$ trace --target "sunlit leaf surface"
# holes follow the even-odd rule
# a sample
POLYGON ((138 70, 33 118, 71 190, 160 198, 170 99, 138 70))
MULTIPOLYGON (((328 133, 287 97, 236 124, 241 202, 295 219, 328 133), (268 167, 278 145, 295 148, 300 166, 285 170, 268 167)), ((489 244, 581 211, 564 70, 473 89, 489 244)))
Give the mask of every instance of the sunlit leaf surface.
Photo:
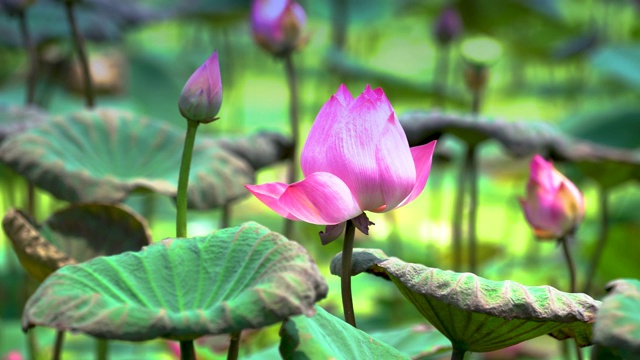
MULTIPOLYGON (((38 127, 30 129, 6 141, 0 149, 0 160, 33 183, 61 199, 72 202, 120 202, 134 191, 151 191, 175 198, 184 137, 183 131, 162 122, 133 116, 128 113, 104 110, 81 112, 70 116, 56 118, 38 127)), ((288 154, 286 148, 291 145, 273 134, 252 135, 234 145, 223 145, 223 141, 199 136, 195 145, 189 181, 188 204, 189 208, 204 209, 215 208, 249 194, 243 185, 254 182, 255 170, 250 164, 263 166, 281 160, 280 156, 288 154)))
POLYGON ((3 227, 21 263, 28 273, 38 281, 42 281, 53 272, 62 266, 88 260, 98 256, 118 254, 127 251, 136 251, 151 242, 151 237, 145 220, 125 207, 117 205, 93 204, 81 204, 68 207, 55 213, 40 225, 36 224, 26 215, 19 210, 11 209, 3 218, 3 227))
POLYGON ((248 328, 259 328, 298 314, 311 315, 315 314, 314 303, 327 295, 327 286, 316 265, 302 246, 254 222, 249 222, 237 227, 220 230, 206 236, 187 238, 168 238, 136 252, 97 258, 81 264, 65 266, 47 278, 28 302, 23 313, 23 325, 25 329, 38 325, 81 332, 102 338, 129 340, 146 340, 162 337, 178 340, 194 339, 202 335, 236 332, 248 328))
POLYGON ((300 360, 333 359, 339 360, 400 359, 408 359, 410 358, 388 345, 375 339, 368 334, 351 326, 342 320, 330 314, 320 307, 316 305, 316 315, 310 318, 301 316, 290 318, 282 325, 281 336, 280 353, 284 359, 300 360))
MULTIPOLYGON (((405 262, 395 257, 388 257, 378 250, 355 249, 353 256, 353 275, 365 271, 390 279, 425 318, 451 341, 454 348, 465 351, 484 352, 501 349, 544 334, 549 334, 559 339, 574 338, 580 346, 591 345, 592 327, 599 302, 584 294, 573 294, 561 292, 549 286, 526 286, 510 281, 491 281, 469 273, 457 273, 405 262)), ((340 275, 341 253, 332 260, 331 273, 340 275)))
POLYGON ((623 279, 611 282, 606 286, 609 290, 608 295, 604 298, 599 310, 594 330, 594 342, 599 345, 605 346, 625 359, 629 359, 640 358, 640 281, 635 279, 623 279))

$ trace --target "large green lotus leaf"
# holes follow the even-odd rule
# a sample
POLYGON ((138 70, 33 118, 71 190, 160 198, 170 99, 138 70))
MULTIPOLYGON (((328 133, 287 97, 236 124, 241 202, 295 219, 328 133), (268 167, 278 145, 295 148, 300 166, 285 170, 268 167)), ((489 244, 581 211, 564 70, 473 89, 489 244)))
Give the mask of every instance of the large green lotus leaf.
POLYGON ((128 252, 118 255, 96 258, 80 264, 65 266, 48 277, 29 300, 23 313, 23 329, 39 325, 86 333, 101 338, 138 341, 162 337, 178 340, 191 340, 203 335, 237 332, 247 328, 259 328, 299 314, 310 316, 315 312, 314 303, 327 295, 327 286, 316 265, 302 246, 254 222, 249 222, 237 227, 222 229, 209 235, 190 238, 169 238, 144 248, 138 252, 128 252))
POLYGON ((261 132, 254 135, 239 137, 215 138, 216 143, 247 161, 254 169, 259 169, 272 164, 276 161, 292 157, 293 147, 292 139, 281 134, 269 132, 261 132))
POLYGON ((603 145, 620 148, 631 149, 636 149, 640 148, 640 139, 637 135, 640 131, 640 108, 636 106, 617 106, 598 111, 590 111, 576 114, 562 120, 559 125, 560 129, 574 137, 594 142, 603 145))
MULTIPOLYGON (((457 273, 405 262, 395 257, 390 258, 378 250, 354 249, 352 275, 364 270, 393 281, 406 298, 413 303, 420 313, 452 342, 453 347, 461 351, 484 352, 501 349, 547 333, 559 339, 574 338, 581 347, 591 345, 592 327, 599 302, 584 294, 565 293, 548 286, 526 286, 510 281, 491 281, 469 273, 457 273)), ((337 254, 331 262, 331 273, 340 275, 341 254, 337 254)))
POLYGON ((312 317, 294 317, 286 320, 280 332, 281 336, 280 353, 284 359, 299 360, 334 359, 338 360, 401 359, 408 359, 410 358, 388 345, 375 339, 368 334, 352 326, 340 319, 330 314, 320 307, 316 305, 316 314, 312 317))
MULTIPOLYGON (((56 118, 38 127, 30 129, 4 142, 0 150, 0 160, 33 183, 61 199, 72 202, 119 202, 135 191, 151 191, 175 198, 184 137, 184 132, 164 122, 135 117, 127 113, 107 110, 81 112, 65 117, 56 118)), ((199 136, 194 149, 189 182, 188 207, 198 209, 216 208, 248 194, 243 185, 254 181, 255 171, 244 158, 224 148, 219 141, 199 136)), ((268 159, 269 153, 265 151, 251 161, 265 165, 280 160, 279 158, 268 159)), ((254 135, 254 144, 260 148, 264 147, 264 141, 255 141, 254 135)), ((274 148, 282 145, 277 142, 272 142, 274 148)))
POLYGON ((0 143, 9 137, 36 125, 42 123, 48 119, 48 115, 44 112, 34 107, 25 107, 0 105, 0 143))
POLYGON ((610 282, 607 286, 609 293, 603 300, 599 310, 594 328, 594 343, 604 346, 618 353, 618 355, 625 359, 633 359, 640 358, 640 281, 635 279, 621 279, 610 282))
POLYGON ((451 351, 451 342, 440 332, 431 325, 423 324, 416 324, 409 326, 405 326, 401 328, 381 331, 371 332, 371 336, 376 339, 384 340, 384 342, 407 355, 412 359, 416 360, 429 358, 437 354, 451 351))
POLYGON ((62 266, 88 260, 97 256, 112 255, 128 251, 136 251, 151 243, 151 236, 145 220, 124 206, 101 204, 76 204, 56 212, 42 224, 38 225, 21 211, 12 209, 3 218, 3 226, 22 265, 35 280, 41 281, 62 266))

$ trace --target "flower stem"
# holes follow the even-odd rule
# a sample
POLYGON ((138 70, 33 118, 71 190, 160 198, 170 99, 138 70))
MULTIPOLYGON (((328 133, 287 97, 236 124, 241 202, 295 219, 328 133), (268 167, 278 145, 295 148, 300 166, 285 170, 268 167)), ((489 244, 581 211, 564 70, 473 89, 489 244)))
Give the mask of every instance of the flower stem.
POLYGON ((464 355, 466 352, 466 350, 463 350, 457 349, 454 347, 452 352, 451 359, 452 360, 462 360, 464 359, 464 355))
POLYGON ((563 251, 569 272, 570 276, 570 292, 575 294, 576 290, 576 274, 575 267, 570 251, 568 244, 569 240, 571 239, 572 235, 566 235, 559 239, 563 247, 563 251))
POLYGON ((235 332, 230 334, 230 342, 227 356, 227 360, 234 360, 238 359, 239 351, 240 338, 241 334, 240 332, 235 332))
POLYGON ((84 87, 85 103, 88 108, 94 108, 94 92, 88 60, 85 52, 83 39, 78 29, 77 23, 75 18, 74 1, 70 0, 66 0, 65 2, 67 17, 72 33, 73 41, 80 64, 82 72, 84 87))
POLYGON ((189 175, 193 150, 195 141, 195 138, 199 122, 187 120, 188 125, 185 139, 178 181, 178 189, 176 201, 177 212, 176 219, 176 237, 187 237, 187 218, 186 218, 188 194, 188 187, 189 175))
POLYGON ((595 250, 590 261, 586 279, 586 284, 584 290, 585 293, 589 293, 593 284, 593 281, 598 264, 603 253, 607 238, 608 228, 608 190, 604 187, 599 187, 599 196, 600 228, 598 242, 595 250))
POLYGON ((186 340, 184 341, 180 341, 180 359, 183 360, 195 360, 195 350, 193 340, 186 340))
POLYGON ((462 233, 464 212, 465 194, 465 183, 468 169, 466 165, 466 159, 464 164, 461 166, 456 189, 456 193, 452 224, 452 248, 453 258, 452 269, 455 271, 460 271, 462 262, 462 233))
POLYGON ((57 360, 61 359, 62 346, 63 346, 65 331, 63 330, 57 330, 55 340, 53 352, 52 356, 52 360, 57 360))
POLYGON ((104 339, 96 339, 96 359, 99 360, 107 360, 108 358, 108 340, 104 339))
POLYGON ((451 47, 449 44, 437 47, 439 54, 436 62, 434 78, 434 84, 436 93, 434 106, 445 107, 448 84, 448 77, 450 61, 451 47))
MULTIPOLYGON (((289 160, 290 161, 288 170, 287 183, 292 184, 297 181, 298 167, 298 163, 297 159, 299 140, 299 100, 296 73, 291 53, 289 53, 284 59, 290 95, 290 105, 289 110, 291 134, 292 134, 292 155, 289 160)), ((293 234, 293 221, 286 219, 285 222, 285 229, 284 234, 286 238, 291 238, 293 234)))
POLYGON ((469 210, 467 227, 468 225, 468 241, 469 271, 476 274, 477 262, 477 239, 476 234, 477 212, 478 208, 477 203, 478 194, 476 150, 476 145, 474 144, 468 146, 465 161, 467 169, 467 174, 469 189, 469 210))
POLYGON ((331 8, 332 12, 332 39, 334 48, 338 50, 343 50, 345 46, 346 42, 348 21, 348 7, 347 0, 333 0, 331 8))
POLYGON ((23 42, 23 45, 28 55, 28 64, 29 64, 27 76, 26 91, 26 105, 32 105, 35 100, 35 91, 37 67, 37 62, 35 49, 33 45, 28 27, 28 24, 25 10, 20 10, 18 14, 20 25, 20 30, 23 42))
POLYGON ((220 227, 223 228, 227 228, 230 226, 231 216, 231 204, 232 203, 228 202, 223 206, 221 216, 221 222, 220 227))
POLYGON ((343 309, 345 321, 354 327, 356 327, 356 323, 351 290, 351 263, 354 244, 355 227, 351 220, 347 220, 346 225, 342 254, 341 275, 341 290, 343 309))

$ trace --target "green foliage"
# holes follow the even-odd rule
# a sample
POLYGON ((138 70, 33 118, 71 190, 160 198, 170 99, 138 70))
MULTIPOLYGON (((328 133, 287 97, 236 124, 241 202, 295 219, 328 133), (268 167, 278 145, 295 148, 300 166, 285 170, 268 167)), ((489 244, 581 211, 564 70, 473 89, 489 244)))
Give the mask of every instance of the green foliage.
POLYGON ((342 320, 330 314, 320 307, 315 306, 316 314, 309 318, 300 316, 287 319, 281 331, 282 340, 280 346, 280 353, 284 359, 300 360, 305 359, 311 360, 320 359, 352 360, 385 359, 409 359, 409 357, 388 345, 375 339, 366 333, 353 327, 342 320))
POLYGON ((248 328, 259 328, 298 314, 310 316, 314 313, 314 303, 326 296, 327 286, 313 261, 303 247, 256 223, 249 222, 237 227, 221 230, 206 236, 187 238, 168 238, 145 248, 141 251, 94 259, 81 264, 65 266, 47 278, 28 302, 23 313, 23 325, 25 329, 38 325, 82 332, 101 338, 139 341, 162 337, 178 340, 191 340, 206 334, 221 334, 235 332, 248 328))
MULTIPOLYGON (((390 258, 378 250, 354 249, 352 274, 356 274, 365 271, 390 279, 423 316, 451 341, 454 348, 461 351, 484 352, 501 349, 547 333, 559 339, 574 338, 581 347, 591 345, 592 325, 599 302, 584 294, 563 293, 549 286, 526 286, 510 281, 490 281, 469 273, 457 273, 405 262, 395 257, 390 258)), ((339 253, 331 263, 331 272, 337 276, 342 259, 339 253)))
MULTIPOLYGON (((640 281, 636 279, 623 279, 610 282, 607 286, 609 293, 603 300, 599 310, 594 328, 594 343, 609 348, 616 354, 625 359, 639 358, 640 354, 640 281)), ((597 359, 605 359, 603 356, 597 359)))
POLYGON ((372 332, 371 336, 376 339, 382 339, 388 344, 414 359, 425 359, 440 353, 451 351, 451 344, 449 340, 432 326, 425 324, 417 324, 409 326, 387 330, 372 332))

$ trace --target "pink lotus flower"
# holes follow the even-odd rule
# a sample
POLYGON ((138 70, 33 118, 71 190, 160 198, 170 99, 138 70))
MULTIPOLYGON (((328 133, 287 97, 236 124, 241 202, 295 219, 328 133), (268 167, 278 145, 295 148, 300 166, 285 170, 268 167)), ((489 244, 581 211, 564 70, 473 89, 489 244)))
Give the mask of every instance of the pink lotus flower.
POLYGON ((430 170, 436 142, 410 148, 405 134, 392 107, 381 88, 372 90, 368 85, 362 94, 354 99, 345 86, 341 85, 338 90, 321 109, 312 127, 301 155, 301 168, 305 178, 301 181, 288 185, 280 182, 246 186, 251 193, 273 210, 285 218, 321 225, 336 225, 357 217, 365 211, 385 212, 407 204, 414 200, 424 189, 430 170))
POLYGON ((584 217, 584 199, 582 194, 574 184, 554 168, 553 164, 544 160, 541 156, 535 155, 531 163, 531 172, 527 188, 527 198, 520 200, 526 219, 532 227, 536 236, 541 239, 559 239, 575 230, 584 217))
POLYGON ((182 91, 179 101, 179 109, 181 113, 186 119, 203 123, 208 123, 218 119, 217 116, 221 107, 222 99, 222 86, 218 56, 217 50, 190 76, 182 91))
POLYGON ((303 8, 297 2, 290 0, 254 0, 252 7, 252 15, 251 19, 252 31, 255 39, 258 44, 267 51, 277 56, 285 56, 302 44, 304 40, 301 34, 306 24, 307 19, 303 8))

